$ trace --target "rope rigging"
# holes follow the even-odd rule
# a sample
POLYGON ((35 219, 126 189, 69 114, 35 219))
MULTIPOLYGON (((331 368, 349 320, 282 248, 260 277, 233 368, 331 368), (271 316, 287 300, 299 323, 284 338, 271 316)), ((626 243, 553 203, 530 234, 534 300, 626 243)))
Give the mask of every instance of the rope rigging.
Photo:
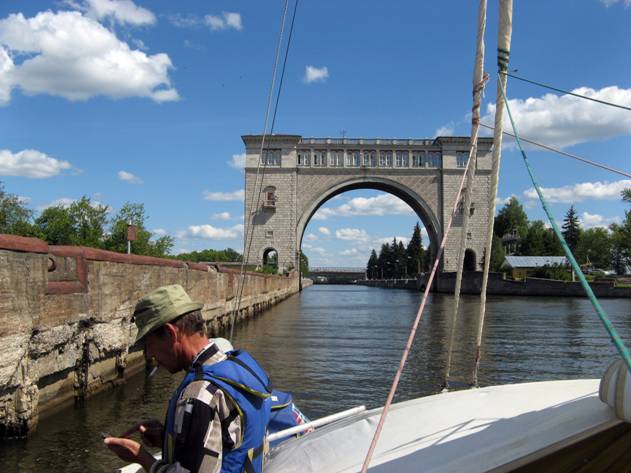
MULTIPOLYGON (((396 373, 391 386, 376 429, 372 440, 362 466, 361 473, 366 473, 373 455, 384 425, 388 412, 393 400, 403 370, 405 365, 428 299, 429 293, 437 271, 454 219, 458 212, 463 189, 470 167, 475 160, 470 158, 467 162, 465 172, 462 176, 451 213, 442 239, 434 260, 433 266, 418 310, 396 373)), ((486 19, 486 0, 480 0, 478 30, 479 31, 483 30, 486 19)), ((505 3, 510 3, 512 9, 512 0, 502 0, 502 6, 505 3)), ((483 41, 483 37, 478 33, 478 42, 483 41)), ((474 89, 479 82, 474 80, 474 89)), ((483 50, 483 47, 477 49, 478 53, 483 50)))
MULTIPOLYGON (((629 370, 631 370, 631 355, 630 353, 593 292, 580 268, 559 227, 548 206, 547 202, 535 177, 525 152, 523 149, 517 128, 512 116, 508 103, 506 103, 506 108, 516 141, 532 183, 538 195, 544 210, 556 235, 562 246, 567 258, 571 265, 593 306, 616 348, 618 352, 626 364, 629 370)), ((505 101, 506 101, 505 91, 502 87, 501 91, 505 101)))
POLYGON ((499 73, 513 78, 519 80, 551 90, 583 99, 609 106, 619 108, 624 110, 631 111, 631 107, 629 107, 622 105, 602 100, 569 91, 526 78, 518 76, 507 71, 502 71, 499 73))
MULTIPOLYGON (((252 196, 250 202, 250 209, 254 209, 259 207, 261 198, 261 193, 265 171, 267 164, 267 159, 263 159, 264 153, 266 136, 273 133, 274 127, 282 86, 282 79, 284 76, 288 53, 291 42, 298 3, 299 0, 295 0, 294 10, 291 22, 289 37, 287 43, 281 75, 281 81, 276 95, 272 123, 268 133, 268 125, 271 109, 272 100, 274 93, 277 73, 286 21, 288 9, 288 0, 285 0, 272 71, 272 77, 268 94, 262 137, 252 196), (263 170, 261 173, 261 162, 263 162, 263 170), (253 206, 255 197, 256 195, 256 206, 253 206), (259 175, 261 177, 259 185, 259 175)), ((240 309, 245 281, 245 266, 246 262, 249 258, 253 236, 254 224, 249 224, 248 230, 244 236, 244 248, 238 281, 237 296, 237 301, 233 309, 230 320, 230 334, 229 339, 232 340, 236 315, 240 309)), ((254 214, 250 215, 246 215, 245 218, 254 219, 254 214)))
MULTIPOLYGON (((557 148, 547 145, 522 137, 519 140, 533 145, 559 154, 585 163, 626 177, 631 178, 631 173, 624 171, 593 161, 587 159, 571 153, 566 152, 557 148)), ((480 122, 481 126, 494 131, 494 127, 480 122)), ((515 138, 515 135, 507 131, 503 131, 504 134, 515 138)))

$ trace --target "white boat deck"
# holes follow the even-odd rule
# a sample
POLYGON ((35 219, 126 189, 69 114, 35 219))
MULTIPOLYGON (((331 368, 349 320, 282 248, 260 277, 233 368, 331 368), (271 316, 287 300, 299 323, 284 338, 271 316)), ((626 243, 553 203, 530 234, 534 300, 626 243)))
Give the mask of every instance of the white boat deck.
MULTIPOLYGON (((428 473, 445 472, 499 472, 513 469, 557 449, 575 442, 620 423, 612 409, 598 399, 599 379, 540 382, 499 386, 440 394, 392 405, 370 467, 370 472, 420 472, 428 473)), ((265 467, 265 473, 314 472, 348 473, 360 471, 382 409, 376 409, 322 428, 301 438, 287 441, 271 452, 271 457, 265 467)))

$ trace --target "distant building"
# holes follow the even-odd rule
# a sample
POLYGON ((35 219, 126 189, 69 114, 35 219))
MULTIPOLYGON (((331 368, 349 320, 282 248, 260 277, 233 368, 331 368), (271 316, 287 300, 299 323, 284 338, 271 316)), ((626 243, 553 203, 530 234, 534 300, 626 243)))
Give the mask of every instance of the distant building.
POLYGON ((524 279, 537 269, 546 266, 568 266, 568 262, 565 256, 506 256, 499 270, 510 272, 512 278, 518 280, 522 280, 524 279))
POLYGON ((515 228, 508 233, 502 236, 502 242, 506 255, 512 255, 518 251, 521 240, 518 233, 515 228))

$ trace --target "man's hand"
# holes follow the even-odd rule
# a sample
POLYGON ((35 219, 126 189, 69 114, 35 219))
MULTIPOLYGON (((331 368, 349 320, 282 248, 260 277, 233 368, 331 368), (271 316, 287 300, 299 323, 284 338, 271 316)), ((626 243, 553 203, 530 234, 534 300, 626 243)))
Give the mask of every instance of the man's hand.
POLYGON ((148 446, 153 447, 160 447, 162 439, 163 427, 162 423, 158 420, 152 419, 140 423, 134 426, 121 435, 121 437, 126 438, 132 435, 136 432, 140 432, 142 441, 148 446))
POLYGON ((156 460, 141 444, 133 440, 125 438, 107 437, 104 441, 108 448, 116 454, 121 460, 132 463, 138 463, 142 465, 144 469, 148 472, 153 464, 156 460))

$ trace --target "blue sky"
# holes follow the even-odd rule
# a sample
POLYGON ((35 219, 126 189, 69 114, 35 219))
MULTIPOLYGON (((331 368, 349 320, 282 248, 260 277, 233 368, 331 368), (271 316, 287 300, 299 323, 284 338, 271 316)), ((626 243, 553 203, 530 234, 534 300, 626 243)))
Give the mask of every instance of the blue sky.
MULTIPOLYGON (((145 203, 149 229, 176 237, 175 251, 242 246, 243 175, 237 164, 244 150, 240 135, 261 132, 275 44, 283 3, 279 1, 72 0, 51 2, 7 0, 0 5, 0 178, 8 191, 24 197, 33 209, 86 196, 111 206, 114 212, 126 201, 145 203)), ((312 136, 340 136, 375 137, 422 138, 445 134, 468 135, 477 2, 461 0, 436 2, 302 1, 299 7, 275 132, 312 136)), ((516 0, 511 65, 527 77, 631 106, 631 0, 516 0)), ((512 80, 508 90, 522 135, 628 171, 631 146, 631 113, 572 98, 512 80)), ((373 191, 353 191, 327 203, 329 210, 311 221, 305 233, 304 249, 314 265, 364 265, 371 247, 395 236, 409 237, 417 217, 397 199, 373 191)), ((626 178, 567 160, 550 153, 531 150, 531 160, 559 219, 573 202, 585 226, 605 225, 624 216, 618 190, 631 184, 626 178)), ((504 153, 499 197, 515 195, 524 203, 531 219, 544 218, 517 152, 509 145, 504 153)), ((486 69, 491 75, 483 107, 486 123, 493 123, 489 107, 495 100, 495 61, 497 1, 490 1, 488 18, 486 69)))

